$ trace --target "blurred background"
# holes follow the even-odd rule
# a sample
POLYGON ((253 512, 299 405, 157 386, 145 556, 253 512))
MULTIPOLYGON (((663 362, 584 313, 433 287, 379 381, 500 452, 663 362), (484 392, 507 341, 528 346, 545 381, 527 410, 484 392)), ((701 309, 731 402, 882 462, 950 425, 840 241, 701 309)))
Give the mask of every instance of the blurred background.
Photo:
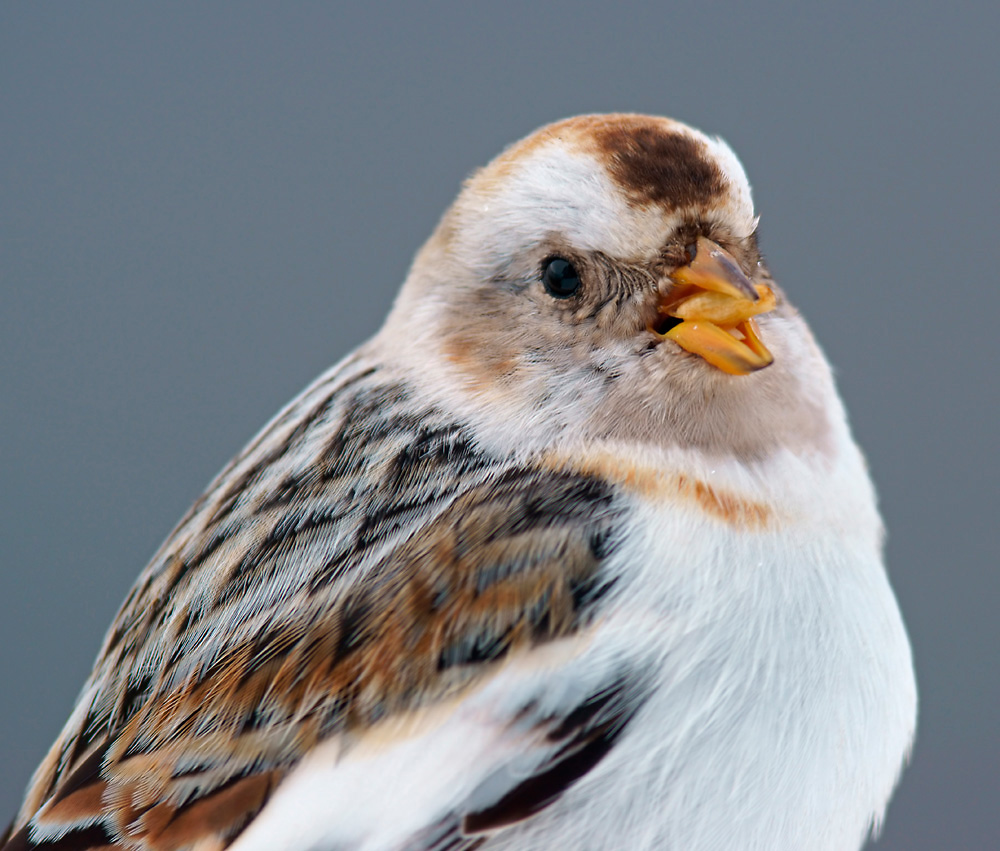
POLYGON ((771 4, 767 3, 507 3, 236 4, 3 3, 0 8, 0 623, 0 812, 13 815, 30 772, 60 730, 112 617, 135 575, 212 475, 297 389, 377 329, 415 252, 470 171, 540 124, 585 111, 639 111, 670 115, 726 138, 742 158, 755 189, 762 246, 774 273, 807 317, 838 372, 840 386, 882 496, 891 576, 912 636, 921 692, 921 718, 914 758, 893 801, 878 849, 1000 848, 1000 676, 998 672, 998 329, 1000 3, 771 4))

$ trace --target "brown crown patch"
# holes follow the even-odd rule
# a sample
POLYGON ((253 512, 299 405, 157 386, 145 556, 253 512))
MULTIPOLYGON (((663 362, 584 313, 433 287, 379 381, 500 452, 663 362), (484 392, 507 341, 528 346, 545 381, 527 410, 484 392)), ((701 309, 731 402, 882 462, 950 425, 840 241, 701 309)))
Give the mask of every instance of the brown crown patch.
POLYGON ((665 121, 641 116, 618 116, 611 120, 596 122, 589 129, 589 135, 596 150, 611 175, 637 206, 656 204, 671 210, 713 203, 725 194, 725 182, 722 172, 709 155, 704 143, 665 121))
POLYGON ((514 164, 530 156, 537 150, 556 140, 595 155, 635 206, 658 204, 669 211, 696 206, 708 206, 726 194, 725 176, 709 154, 703 142, 693 136, 683 124, 664 118, 634 114, 581 115, 547 125, 509 148, 469 182, 483 189, 496 185, 508 176, 514 164))

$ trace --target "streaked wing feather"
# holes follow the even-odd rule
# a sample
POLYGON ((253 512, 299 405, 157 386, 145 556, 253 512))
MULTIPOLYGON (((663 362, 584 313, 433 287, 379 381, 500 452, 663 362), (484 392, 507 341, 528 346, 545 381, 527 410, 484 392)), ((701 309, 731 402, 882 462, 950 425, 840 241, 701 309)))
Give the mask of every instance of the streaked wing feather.
MULTIPOLYGON (((220 474, 141 575, 113 625, 79 708, 37 774, 6 851, 18 848, 94 848, 107 843, 151 851, 172 851, 210 837, 224 848, 257 813, 285 774, 318 742, 457 693, 479 680, 507 655, 572 633, 586 623, 608 586, 599 568, 614 543, 611 531, 616 510, 610 486, 591 476, 549 472, 479 451, 460 423, 415 404, 407 389, 356 358, 309 389, 220 474)), ((596 754, 597 740, 579 754, 596 754)))

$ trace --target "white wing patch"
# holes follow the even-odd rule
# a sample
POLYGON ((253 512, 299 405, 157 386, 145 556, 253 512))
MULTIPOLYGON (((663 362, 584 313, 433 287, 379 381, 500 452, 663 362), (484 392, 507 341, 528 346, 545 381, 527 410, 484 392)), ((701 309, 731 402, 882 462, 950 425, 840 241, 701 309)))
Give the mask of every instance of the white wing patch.
POLYGON ((608 656, 604 664, 580 664, 579 654, 589 646, 589 637, 574 637, 517 658, 471 695, 377 725, 355 741, 341 737, 314 750, 278 789, 262 812, 232 847, 234 851, 272 851, 276 849, 328 848, 377 849, 438 847, 442 835, 452 836, 454 842, 470 841, 518 822, 546 807, 602 759, 643 701, 639 678, 620 675, 623 668, 608 656))

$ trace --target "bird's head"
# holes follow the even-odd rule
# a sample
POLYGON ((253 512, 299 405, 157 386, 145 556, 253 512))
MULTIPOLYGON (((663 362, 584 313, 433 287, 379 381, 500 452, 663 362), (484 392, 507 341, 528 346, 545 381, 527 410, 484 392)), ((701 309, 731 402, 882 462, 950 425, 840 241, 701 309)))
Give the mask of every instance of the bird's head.
POLYGON ((507 418, 524 441, 553 444, 580 438, 699 448, 750 458, 765 456, 777 446, 804 451, 825 449, 834 394, 830 372, 802 319, 771 279, 759 253, 750 187, 740 162, 726 144, 670 119, 633 115, 599 115, 574 118, 548 126, 517 143, 471 177, 416 260, 382 335, 429 383, 446 384, 453 404, 487 419, 507 418))

